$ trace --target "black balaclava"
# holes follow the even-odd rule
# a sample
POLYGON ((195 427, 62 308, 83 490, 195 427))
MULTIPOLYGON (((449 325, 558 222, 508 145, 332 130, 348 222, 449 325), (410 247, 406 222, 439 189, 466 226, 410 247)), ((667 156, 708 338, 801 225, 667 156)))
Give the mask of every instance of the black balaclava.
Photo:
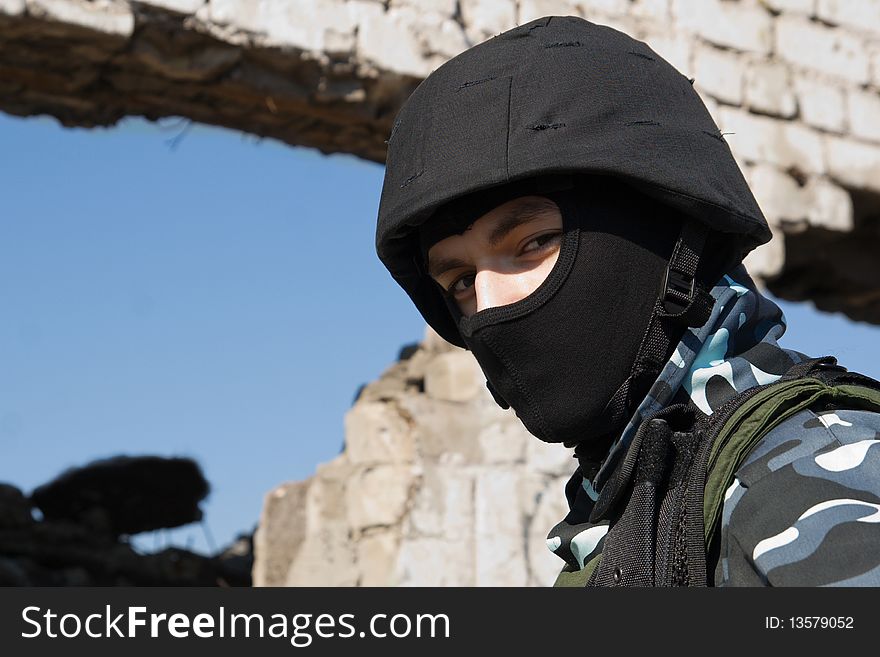
MULTIPOLYGON (((563 221, 563 235, 556 263, 543 283, 527 297, 511 304, 482 310, 469 317, 463 317, 453 300, 447 301, 463 339, 482 368, 493 395, 501 406, 510 405, 529 431, 546 442, 608 442, 628 418, 608 407, 629 379, 627 395, 640 402, 653 380, 633 378, 633 369, 657 305, 669 260, 681 232, 681 220, 672 210, 621 183, 607 178, 584 179, 576 188, 542 193, 559 205, 563 221)), ((422 230, 423 254, 436 241, 466 228, 460 217, 432 220, 430 231, 422 230)), ((665 345, 677 343, 680 332, 665 345)))

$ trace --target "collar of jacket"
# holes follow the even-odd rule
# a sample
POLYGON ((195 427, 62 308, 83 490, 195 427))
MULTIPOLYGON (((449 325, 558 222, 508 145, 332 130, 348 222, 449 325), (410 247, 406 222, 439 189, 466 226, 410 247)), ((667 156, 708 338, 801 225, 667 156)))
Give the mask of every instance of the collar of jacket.
POLYGON ((644 399, 601 463, 581 470, 596 473, 582 484, 593 500, 602 488, 646 417, 652 416, 671 404, 692 402, 702 415, 709 416, 727 400, 749 388, 777 381, 790 367, 806 358, 802 353, 780 347, 777 342, 787 328, 781 308, 760 293, 742 265, 720 279, 711 292, 715 302, 709 319, 702 327, 688 329, 644 399))
POLYGON ((688 329, 658 377, 621 434, 600 463, 590 463, 581 458, 580 465, 565 487, 570 513, 548 534, 547 547, 577 569, 601 548, 601 540, 608 528, 608 520, 590 524, 589 519, 600 493, 622 461, 645 418, 651 417, 676 404, 692 404, 701 415, 710 416, 728 400, 747 389, 776 381, 794 365, 806 359, 806 355, 780 347, 777 342, 787 327, 782 311, 774 302, 761 294, 743 266, 739 266, 721 279, 710 291, 715 301, 710 318, 703 327, 688 329))

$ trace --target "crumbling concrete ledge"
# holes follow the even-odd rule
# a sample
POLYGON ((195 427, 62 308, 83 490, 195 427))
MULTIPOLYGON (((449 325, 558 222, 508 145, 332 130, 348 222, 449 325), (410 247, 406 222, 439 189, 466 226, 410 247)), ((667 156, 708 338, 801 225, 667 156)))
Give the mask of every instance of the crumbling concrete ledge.
POLYGON ((385 143, 395 112, 426 73, 426 58, 401 59, 397 68, 378 64, 370 54, 393 28, 381 3, 371 2, 243 2, 188 0, 159 0, 136 2, 113 0, 0 0, 0 110, 20 116, 50 114, 66 126, 111 126, 125 116, 140 115, 152 120, 172 115, 330 152, 346 152, 377 162, 384 162, 385 143))
POLYGON ((821 310, 840 311, 857 320, 880 323, 880 97, 880 0, 845 3, 803 0, 361 0, 0 0, 0 110, 23 116, 50 114, 68 126, 106 126, 132 114, 154 119, 175 115, 330 153, 349 153, 379 163, 384 162, 387 138, 399 107, 426 75, 462 50, 513 27, 544 15, 577 15, 620 29, 644 42, 693 80, 736 157, 777 237, 750 257, 746 266, 782 299, 813 300, 821 310))

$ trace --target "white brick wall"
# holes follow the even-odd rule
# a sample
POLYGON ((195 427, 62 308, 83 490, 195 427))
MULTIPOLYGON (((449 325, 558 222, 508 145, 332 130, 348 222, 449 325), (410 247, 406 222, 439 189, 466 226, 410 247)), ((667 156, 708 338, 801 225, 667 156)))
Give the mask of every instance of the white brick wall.
POLYGON ((795 168, 808 173, 823 173, 825 169, 822 138, 819 133, 796 122, 783 121, 750 113, 740 109, 722 107, 719 111, 722 131, 734 133, 725 137, 733 152, 749 163, 770 163, 782 169, 795 168))
POLYGON ((743 101, 743 91, 746 63, 744 59, 732 51, 720 49, 707 44, 698 44, 694 52, 693 76, 695 77, 695 85, 701 92, 705 92, 716 99, 729 104, 740 105, 743 101))
POLYGON ((849 91, 847 98, 849 125, 850 132, 856 137, 871 141, 880 141, 880 93, 873 91, 867 92, 853 89, 849 91))
POLYGON ((776 39, 776 52, 785 60, 799 67, 815 70, 859 84, 867 83, 870 78, 869 56, 865 49, 865 42, 857 36, 841 28, 828 27, 799 16, 782 15, 775 21, 776 39))
POLYGON ((675 19, 680 26, 691 31, 700 37, 714 44, 743 51, 750 51, 769 55, 773 46, 772 32, 773 22, 771 15, 762 7, 745 2, 730 2, 722 0, 673 0, 673 12, 675 19))
POLYGON ((745 76, 745 104, 752 110, 785 118, 792 118, 797 111, 797 100, 794 92, 789 68, 786 64, 776 61, 760 60, 749 63, 745 76))
POLYGON ((825 82, 810 74, 797 76, 794 84, 800 113, 800 119, 809 125, 825 130, 836 132, 843 132, 846 125, 846 117, 845 96, 842 85, 825 82))
POLYGON ((880 37, 880 1, 876 0, 817 0, 816 15, 822 20, 837 25, 842 25, 857 31, 863 31, 880 37))

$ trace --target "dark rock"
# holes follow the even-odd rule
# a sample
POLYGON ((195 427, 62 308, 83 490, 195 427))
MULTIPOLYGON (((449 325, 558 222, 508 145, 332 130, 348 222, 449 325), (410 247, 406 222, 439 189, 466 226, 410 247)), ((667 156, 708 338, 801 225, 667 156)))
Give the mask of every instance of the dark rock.
POLYGON ((249 534, 239 534, 233 542, 214 557, 218 572, 223 584, 230 586, 252 586, 252 573, 254 561, 253 540, 253 531, 249 534))
POLYGON ((5 557, 0 557, 0 586, 30 586, 33 582, 27 571, 26 567, 18 560, 5 557))
POLYGON ((404 361, 408 360, 418 351, 420 347, 420 343, 413 343, 402 346, 399 351, 397 361, 404 361))
POLYGON ((31 511, 32 507, 31 503, 18 488, 8 484, 0 483, 0 529, 23 527, 28 525, 34 522, 31 511))
POLYGON ((46 522, 64 520, 82 524, 94 532, 116 536, 184 525, 202 519, 202 512, 198 504, 209 493, 209 486, 196 462, 186 458, 140 457, 118 456, 66 471, 51 482, 37 488, 31 495, 32 501, 41 511, 46 522))

